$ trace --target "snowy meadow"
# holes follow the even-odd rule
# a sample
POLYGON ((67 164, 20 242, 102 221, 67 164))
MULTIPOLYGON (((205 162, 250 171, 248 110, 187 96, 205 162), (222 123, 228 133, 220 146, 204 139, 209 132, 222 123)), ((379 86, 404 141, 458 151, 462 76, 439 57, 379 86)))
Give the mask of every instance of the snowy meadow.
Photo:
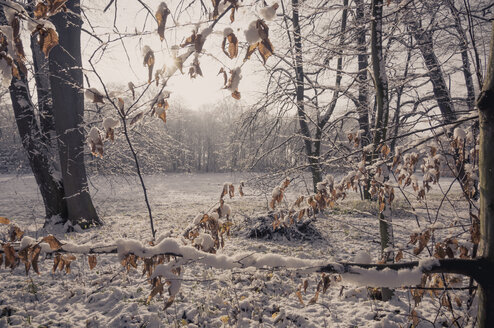
MULTIPOLYGON (((276 262, 291 258, 328 263, 339 261, 376 263, 379 258, 379 233, 376 208, 360 199, 357 193, 349 193, 347 198, 325 213, 318 215, 313 224, 316 232, 308 233, 302 239, 273 234, 272 238, 249 238, 249 233, 255 221, 251 220, 268 212, 266 191, 257 183, 254 174, 167 174, 145 177, 153 209, 158 239, 173 238, 181 245, 192 244, 182 235, 198 213, 205 213, 218 206, 218 198, 225 180, 235 185, 245 180, 244 195, 225 200, 231 210, 231 232, 215 255, 255 257, 270 254, 276 255, 262 267, 216 269, 193 259, 183 266, 180 288, 172 305, 163 310, 168 297, 166 292, 148 299, 152 289, 139 261, 137 269, 123 267, 117 254, 97 255, 97 265, 90 270, 87 255, 77 255, 70 267, 70 272, 52 271, 54 256, 42 253, 39 262, 39 276, 31 269, 27 276, 23 265, 12 270, 1 267, 0 326, 67 327, 411 327, 437 327, 461 319, 463 327, 473 326, 473 319, 467 320, 476 310, 476 304, 468 305, 469 293, 460 287, 468 285, 468 279, 456 279, 455 290, 447 291, 453 302, 450 309, 443 301, 443 291, 430 290, 418 300, 412 285, 396 289, 392 300, 386 303, 376 299, 376 286, 365 286, 366 279, 373 279, 370 275, 360 279, 350 275, 331 274, 324 281, 324 291, 317 292, 322 273, 309 273, 303 269, 288 269, 277 266, 276 262)), ((114 245, 119 239, 140 241, 144 244, 151 239, 149 224, 136 177, 97 176, 90 179, 95 202, 105 225, 69 234, 62 224, 51 224, 43 228, 42 206, 33 176, 2 175, 0 187, 2 215, 24 230, 26 236, 39 239, 50 234, 63 243, 87 246, 114 245)), ((429 204, 413 202, 414 211, 400 194, 394 202, 393 214, 396 251, 402 251, 405 260, 414 260, 413 245, 409 243, 411 234, 430 227, 435 228, 437 240, 443 234, 448 236, 448 228, 468 221, 468 209, 462 207, 460 187, 451 179, 442 178, 441 189, 453 188, 446 197, 437 186, 428 194, 429 204), (443 207, 436 220, 434 211, 442 201, 443 207)), ((294 180, 284 197, 290 202, 306 192, 304 182, 294 180)), ((8 240, 8 225, 1 225, 1 239, 8 240)), ((458 243, 467 242, 468 232, 457 236, 458 243)))

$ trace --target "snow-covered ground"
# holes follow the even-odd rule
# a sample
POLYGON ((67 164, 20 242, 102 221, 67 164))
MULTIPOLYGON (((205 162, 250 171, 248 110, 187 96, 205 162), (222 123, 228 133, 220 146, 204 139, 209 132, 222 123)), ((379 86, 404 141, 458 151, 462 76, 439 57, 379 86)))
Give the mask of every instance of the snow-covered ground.
MULTIPOLYGON (((322 274, 306 274, 296 270, 278 269, 244 269, 218 270, 196 263, 186 264, 181 288, 173 304, 165 311, 163 297, 156 295, 148 305, 146 301, 151 289, 140 267, 126 272, 115 254, 97 256, 98 265, 90 271, 85 255, 77 255, 69 274, 58 271, 52 274, 53 259, 40 259, 40 276, 31 271, 27 277, 22 265, 11 271, 2 267, 0 271, 0 326, 38 327, 410 327, 414 323, 410 315, 414 309, 419 327, 450 326, 454 315, 462 327, 473 326, 475 320, 464 321, 468 316, 475 316, 476 306, 466 309, 467 291, 449 291, 453 299, 453 314, 439 297, 424 296, 417 308, 408 289, 399 288, 390 303, 373 300, 367 287, 353 285, 337 276, 332 276, 330 288, 313 304, 309 305, 322 274), (299 289, 304 305, 296 296, 299 289), (305 293, 303 286, 305 279, 308 283, 305 293)), ((261 190, 248 174, 171 174, 145 177, 158 235, 180 236, 198 213, 207 211, 216 206, 224 183, 246 181, 245 196, 226 200, 233 212, 232 234, 218 254, 231 255, 239 253, 270 253, 331 262, 361 260, 369 254, 372 261, 376 261, 379 253, 379 232, 374 207, 360 200, 357 194, 350 193, 348 197, 315 223, 322 235, 321 239, 306 241, 291 241, 281 238, 269 241, 248 239, 244 236, 248 228, 243 224, 245 216, 266 213, 271 190, 261 190)), ((0 175, 0 216, 6 217, 35 239, 51 234, 62 241, 80 244, 91 243, 114 244, 117 239, 136 239, 145 242, 151 240, 150 228, 141 188, 136 177, 97 176, 89 179, 94 202, 106 225, 77 233, 65 233, 60 225, 52 225, 43 230, 44 212, 33 176, 0 175)), ((444 201, 441 189, 435 187, 428 196, 428 206, 418 203, 412 194, 407 195, 414 203, 415 213, 397 189, 393 212, 395 242, 404 249, 404 260, 416 259, 412 253, 413 245, 408 244, 411 232, 418 231, 417 220, 423 229, 432 225, 439 228, 437 235, 450 236, 449 226, 469 223, 468 212, 457 185, 453 184, 452 190, 444 201), (440 205, 441 209, 435 223, 436 211, 440 205)), ((291 202, 306 189, 303 183, 289 187, 287 197, 291 202)), ((7 240, 7 225, 0 227, 0 240, 7 240)), ((444 178, 441 182, 443 192, 447 190, 453 180, 444 178)), ((468 232, 455 230, 460 241, 468 239, 468 232)), ((464 279, 461 286, 469 285, 464 279)))

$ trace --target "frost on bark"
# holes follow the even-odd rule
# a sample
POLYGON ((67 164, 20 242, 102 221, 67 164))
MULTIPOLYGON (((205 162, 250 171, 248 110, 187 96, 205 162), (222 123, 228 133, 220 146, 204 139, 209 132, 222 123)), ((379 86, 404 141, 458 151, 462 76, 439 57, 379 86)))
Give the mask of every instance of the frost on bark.
POLYGON ((93 205, 89 192, 84 161, 84 131, 83 126, 84 104, 83 81, 80 38, 82 21, 80 15, 80 1, 73 0, 66 3, 68 10, 54 15, 51 19, 59 34, 59 45, 53 48, 50 53, 49 60, 50 80, 53 102, 53 112, 55 119, 55 128, 57 136, 63 184, 68 210, 68 219, 74 224, 86 222, 91 224, 102 224, 93 205))

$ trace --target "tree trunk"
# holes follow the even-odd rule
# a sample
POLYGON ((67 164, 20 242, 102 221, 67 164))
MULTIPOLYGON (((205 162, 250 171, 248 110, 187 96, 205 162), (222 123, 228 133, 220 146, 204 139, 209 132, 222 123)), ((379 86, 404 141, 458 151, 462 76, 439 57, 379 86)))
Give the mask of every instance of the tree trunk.
POLYGON ((317 192, 317 184, 322 181, 322 174, 319 159, 320 154, 312 150, 312 142, 310 130, 307 121, 304 105, 304 75, 302 49, 301 30, 299 22, 299 4, 298 0, 292 0, 292 9, 293 13, 292 20, 294 31, 295 64, 296 82, 296 101, 298 120, 300 126, 300 130, 303 137, 305 151, 308 160, 313 182, 313 188, 314 192, 317 192))
POLYGON ((475 95, 474 86, 470 65, 468 51, 468 39, 466 34, 462 26, 458 10, 454 5, 453 0, 448 0, 447 3, 453 16, 455 23, 455 28, 458 34, 460 51, 462 59, 462 70, 464 75, 465 83, 467 91, 467 106, 469 110, 474 110, 475 95))
MULTIPOLYGON (((358 106, 357 110, 358 116, 359 129, 364 131, 361 137, 361 147, 363 148, 371 143, 371 137, 369 121, 369 108, 368 85, 367 87, 368 77, 367 73, 368 65, 368 59, 366 38, 367 28, 365 20, 365 5, 364 0, 355 0, 356 10, 355 16, 357 26, 356 30, 357 40, 357 51, 358 71, 357 75, 358 89, 358 106)), ((363 187, 362 198, 370 201, 371 197, 369 190, 370 188, 370 182, 368 181, 363 187)), ((369 165, 371 160, 369 156, 365 156, 366 165, 369 165)))
POLYGON ((31 100, 26 78, 21 71, 21 80, 13 78, 9 90, 15 117, 23 147, 25 150, 34 176, 39 188, 45 207, 46 218, 48 219, 53 216, 58 215, 63 218, 67 217, 66 203, 63 197, 63 189, 59 182, 53 176, 47 149, 41 138, 41 133, 37 124, 34 109, 34 105, 31 100))
POLYGON ((418 47, 421 53, 428 71, 428 75, 433 87, 433 92, 438 104, 438 106, 444 118, 446 124, 454 122, 456 120, 456 116, 450 94, 445 81, 444 76, 442 73, 439 61, 434 52, 432 37, 432 32, 423 30, 420 26, 418 20, 410 20, 408 23, 408 28, 415 39, 418 47))
MULTIPOLYGON (((371 46, 372 64, 375 83, 377 109, 375 130, 373 142, 373 149, 371 157, 371 163, 377 160, 378 154, 378 148, 386 138, 386 130, 388 122, 389 110, 388 84, 382 47, 382 24, 383 0, 373 0, 371 6, 371 13, 372 17, 371 24, 371 46)), ((378 201, 384 203, 384 208, 379 204, 379 211, 378 215, 383 259, 387 262, 393 262, 393 257, 391 253, 385 250, 393 244, 393 237, 390 212, 386 205, 387 197, 378 197, 378 201)), ((387 302, 392 296, 392 290, 386 288, 382 288, 382 300, 387 302)))
POLYGON ((74 224, 86 222, 90 224, 102 224, 93 205, 89 192, 84 161, 84 130, 83 126, 84 102, 83 79, 80 40, 82 21, 80 17, 80 0, 70 0, 66 3, 68 11, 56 14, 51 19, 59 34, 59 45, 51 50, 49 59, 50 79, 53 101, 53 111, 55 118, 55 127, 58 138, 59 153, 64 190, 68 209, 68 219, 74 224))
POLYGON ((364 131, 361 142, 362 147, 364 147, 370 143, 369 114, 369 104, 367 84, 368 80, 367 72, 368 64, 368 59, 366 37, 367 28, 365 22, 365 5, 363 0, 355 0, 356 8, 356 22, 357 26, 356 31, 357 36, 358 68, 357 80, 358 84, 358 99, 359 107, 357 108, 359 125, 360 129, 364 131))
MULTIPOLYGON (((494 267, 494 152, 492 152, 492 146, 494 143, 494 22, 492 22, 490 57, 487 69, 487 73, 482 90, 477 103, 479 111, 480 135, 479 169, 480 201, 480 225, 481 238, 480 247, 483 259, 486 259, 488 267, 494 267)), ((478 320, 480 328, 494 327, 494 283, 491 276, 492 272, 484 272, 484 278, 479 281, 480 287, 479 292, 479 301, 478 320)))
MULTIPOLYGON (((39 189, 45 208, 45 215, 47 220, 53 216, 59 216, 64 220, 67 215, 67 210, 65 201, 63 198, 63 188, 60 182, 54 177, 51 164, 50 156, 50 148, 43 132, 40 128, 37 121, 35 111, 35 107, 31 99, 26 75, 19 68, 20 79, 13 77, 9 89, 13 110, 22 144, 27 154, 28 160, 39 189)), ((0 20, 2 24, 7 24, 4 13, 0 5, 0 20)), ((37 65, 34 66, 35 72, 37 71, 37 65)))

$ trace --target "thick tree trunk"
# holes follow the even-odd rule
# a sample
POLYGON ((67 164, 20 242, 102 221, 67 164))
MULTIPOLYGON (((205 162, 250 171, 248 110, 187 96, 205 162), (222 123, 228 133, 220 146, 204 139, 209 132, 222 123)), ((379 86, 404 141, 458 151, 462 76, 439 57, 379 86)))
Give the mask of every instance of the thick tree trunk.
POLYGON ((91 199, 89 192, 84 161, 84 131, 83 127, 84 101, 82 65, 80 43, 80 38, 82 21, 80 17, 80 0, 69 0, 67 4, 68 12, 62 12, 52 17, 52 21, 56 27, 59 35, 59 45, 51 50, 49 59, 50 79, 53 101, 53 111, 55 118, 55 127, 58 138, 58 143, 62 177, 68 209, 68 217, 72 224, 83 223, 101 224, 91 199))
MULTIPOLYGON (((44 204, 46 219, 50 219, 53 216, 59 216, 64 220, 67 216, 67 210, 61 183, 54 177, 51 164, 50 156, 50 148, 43 132, 38 124, 35 111, 35 107, 31 99, 26 75, 19 68, 20 79, 13 77, 9 89, 13 110, 22 144, 27 154, 28 160, 39 189, 44 204)), ((0 20, 1 24, 7 24, 2 8, 0 7, 0 20)), ((35 64, 35 71, 38 69, 35 64)))
POLYGON ((25 150, 34 176, 39 188, 44 203, 46 216, 47 219, 53 216, 58 215, 63 218, 67 217, 66 203, 63 197, 63 189, 59 182, 53 176, 47 149, 41 138, 41 133, 37 124, 35 115, 34 106, 31 100, 26 78, 21 72, 21 79, 19 80, 14 77, 9 88, 13 109, 22 143, 25 150))
MULTIPOLYGON (((494 22, 492 22, 490 57, 487 69, 487 75, 485 79, 483 88, 478 101, 480 129, 479 179, 480 191, 480 222, 481 240, 480 247, 483 259, 487 261, 489 267, 494 267, 494 152, 492 152, 492 146, 494 143, 494 22)), ((492 272, 486 272, 483 279, 479 280, 480 286, 478 319, 480 328, 494 327, 494 283, 491 276, 492 272)))
POLYGON ((55 126, 53 114, 52 97, 50 88, 48 60, 46 59, 39 46, 36 40, 36 37, 31 37, 31 47, 33 55, 33 62, 35 70, 34 78, 35 77, 38 102, 38 107, 40 126, 43 140, 47 145, 52 146, 52 141, 55 137, 55 126))

